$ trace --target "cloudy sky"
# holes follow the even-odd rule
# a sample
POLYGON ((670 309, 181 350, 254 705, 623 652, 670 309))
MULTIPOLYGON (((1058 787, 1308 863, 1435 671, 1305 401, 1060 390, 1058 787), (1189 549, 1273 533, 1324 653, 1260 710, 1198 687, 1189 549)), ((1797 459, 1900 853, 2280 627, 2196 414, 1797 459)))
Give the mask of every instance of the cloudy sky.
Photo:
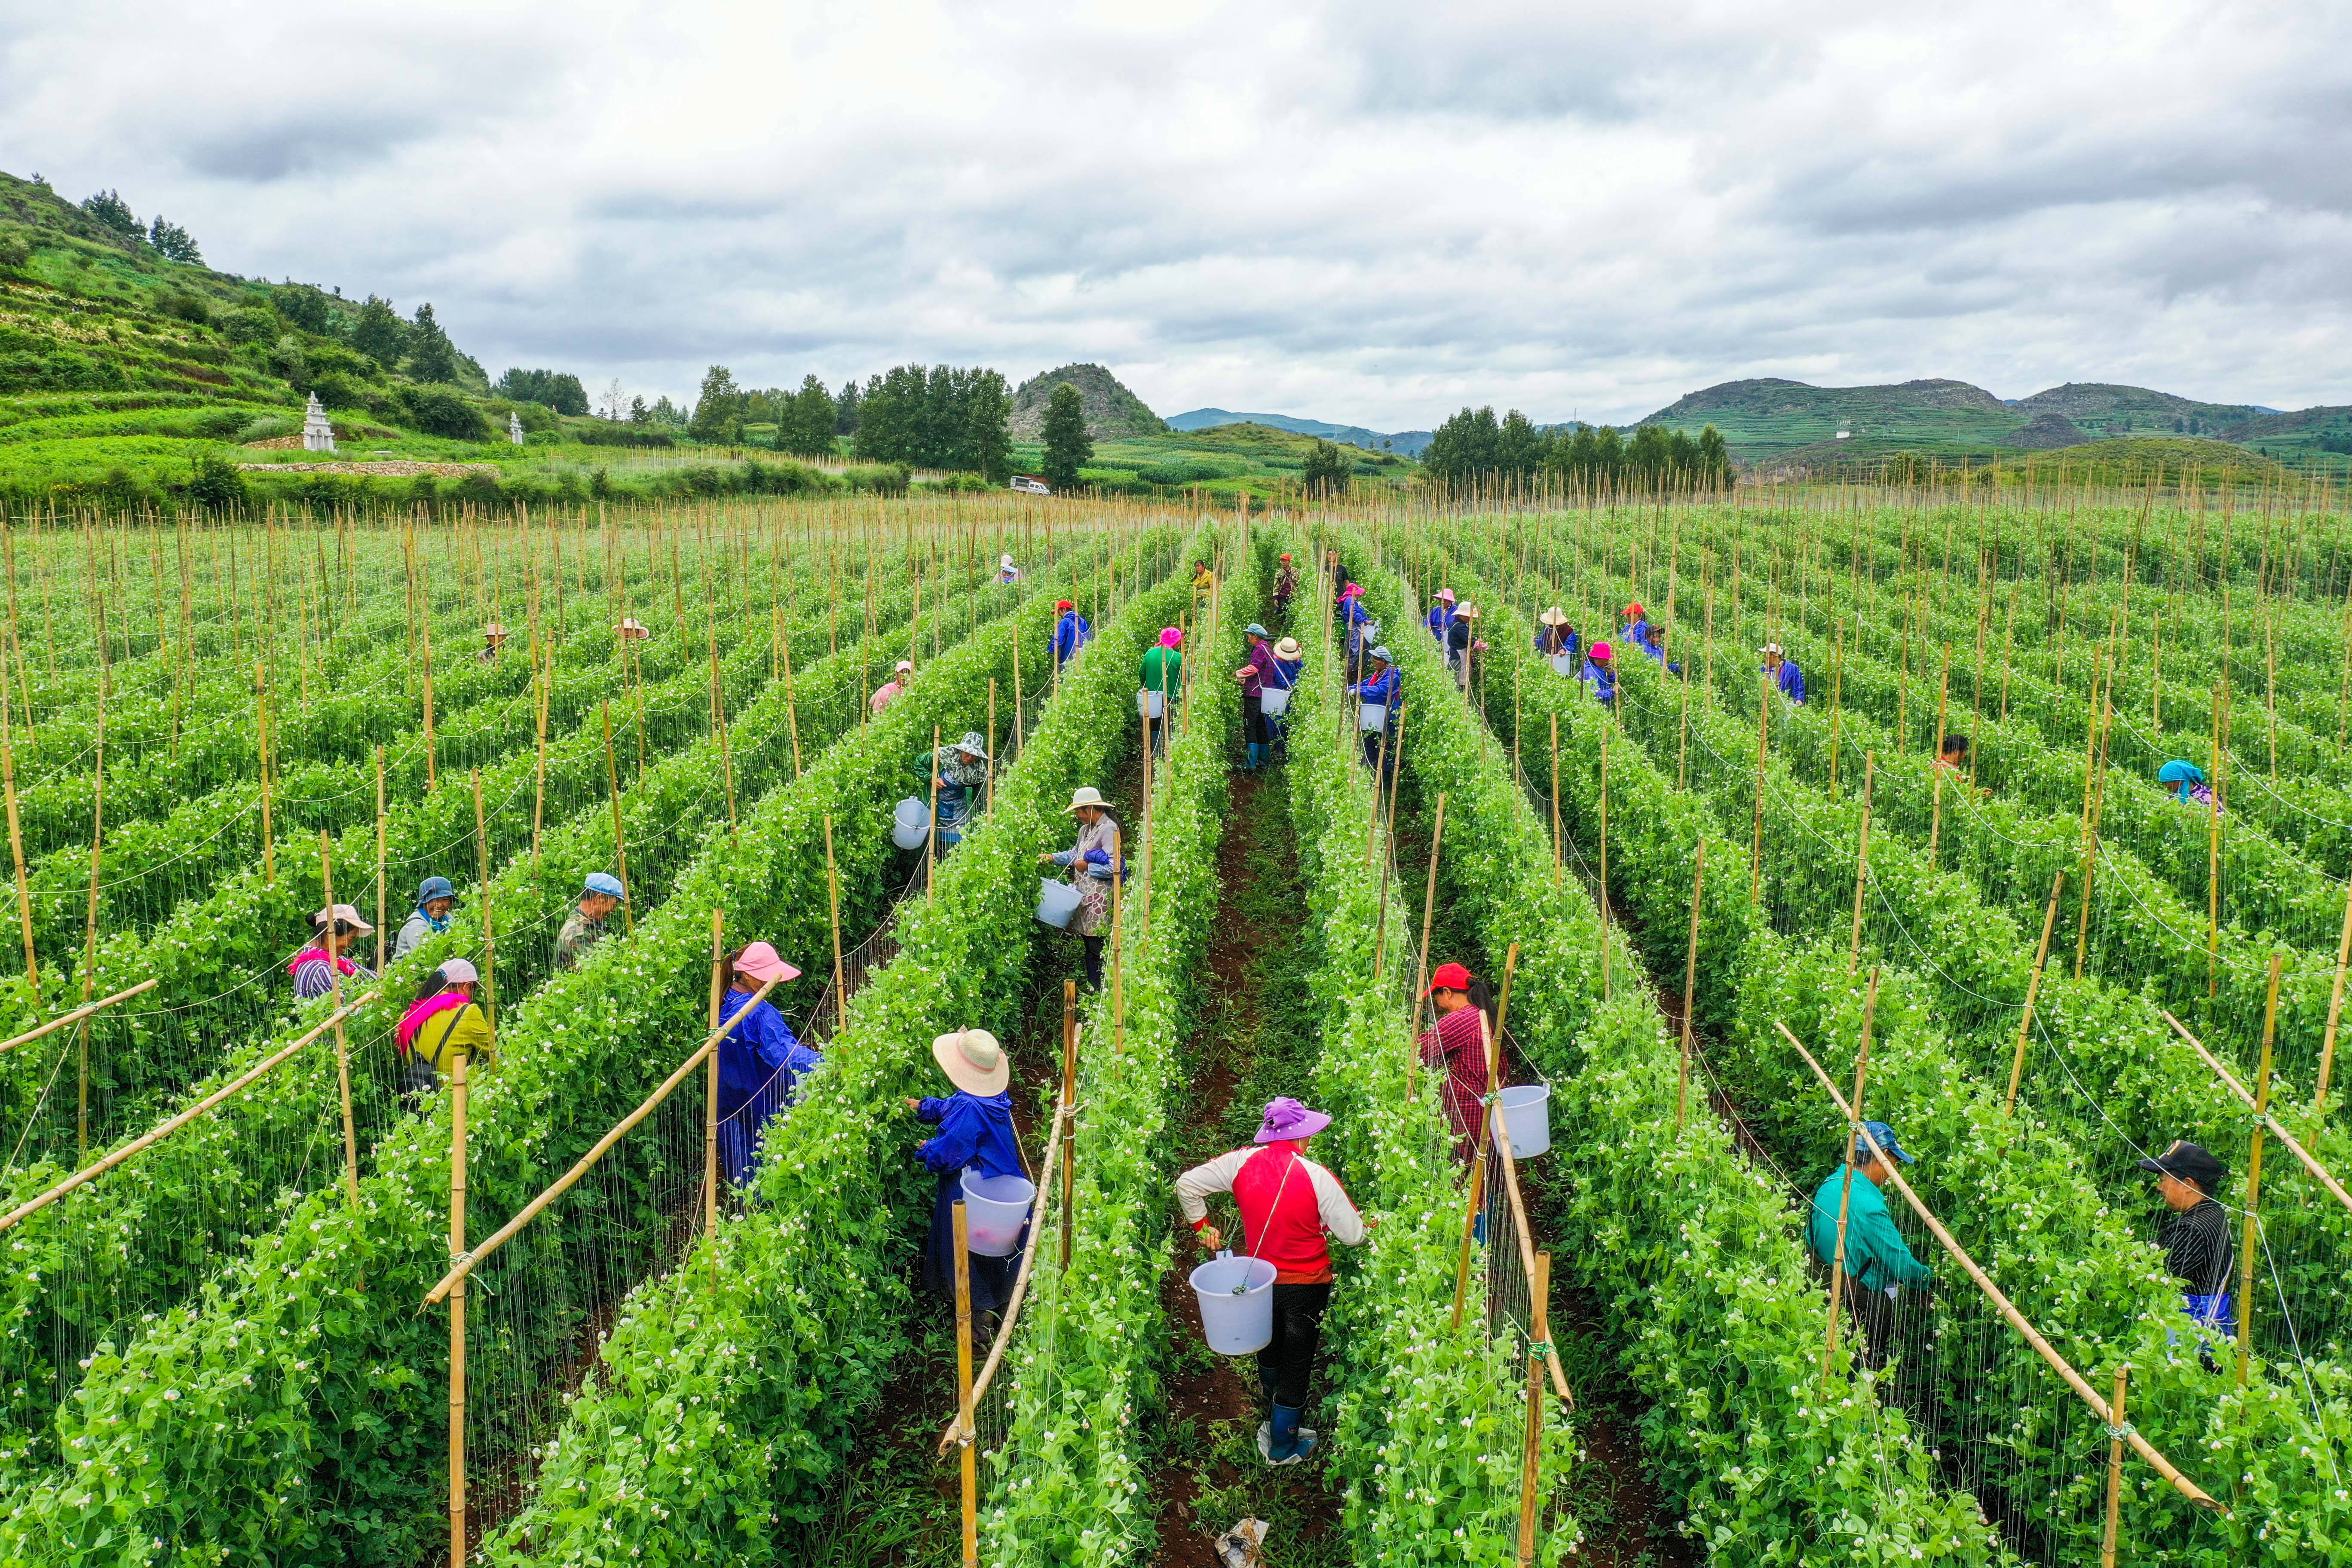
POLYGON ((490 369, 542 364, 677 396, 716 361, 752 385, 842 379, 907 361, 992 363, 1015 380, 1073 359, 1106 363, 1162 414, 1210 404, 1407 429, 1488 400, 1546 418, 1633 418, 1695 387, 1757 374, 1843 384, 1951 375, 2014 397, 2068 380, 2137 382, 2202 398, 2292 407, 2352 399, 2352 8, 2331 3, 1736 4, 1160 4, 475 3, 0 3, 0 169, 43 173, 68 198, 106 185, 192 229, 215 267, 431 302, 456 340, 490 369))

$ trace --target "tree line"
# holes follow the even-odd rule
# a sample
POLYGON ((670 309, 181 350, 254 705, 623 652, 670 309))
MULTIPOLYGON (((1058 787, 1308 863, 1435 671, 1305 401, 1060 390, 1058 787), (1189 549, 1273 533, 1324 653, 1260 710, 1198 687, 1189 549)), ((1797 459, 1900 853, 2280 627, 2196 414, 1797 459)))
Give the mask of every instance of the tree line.
POLYGON ((1710 424, 1696 437, 1654 423, 1637 426, 1629 438, 1612 426, 1579 423, 1539 428, 1515 408, 1498 421, 1491 405, 1474 410, 1466 406, 1437 426, 1420 458, 1428 475, 1448 485, 1544 479, 1567 484, 1611 484, 1642 487, 1677 483, 1711 488, 1729 485, 1733 470, 1722 435, 1710 424))
MULTIPOLYGON (((983 367, 907 364, 870 376, 862 386, 854 379, 834 393, 815 374, 807 375, 797 391, 744 389, 723 364, 709 367, 685 426, 694 440, 742 446, 746 426, 772 425, 776 449, 810 458, 837 456, 845 437, 859 461, 977 473, 998 484, 1011 478, 1011 388, 1000 372, 983 367)), ((638 420, 641 399, 630 416, 640 423, 655 421, 653 410, 638 420)))

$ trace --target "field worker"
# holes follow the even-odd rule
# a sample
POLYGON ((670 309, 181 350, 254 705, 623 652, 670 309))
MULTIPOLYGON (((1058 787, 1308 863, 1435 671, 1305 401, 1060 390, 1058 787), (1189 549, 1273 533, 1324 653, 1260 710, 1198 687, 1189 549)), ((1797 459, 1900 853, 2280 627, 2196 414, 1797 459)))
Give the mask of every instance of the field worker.
MULTIPOLYGON (((939 1129, 918 1151, 926 1168, 939 1174, 932 1224, 922 1253, 922 1282, 953 1302, 955 1296, 954 1204, 962 1196, 961 1179, 967 1168, 979 1177, 1026 1175, 1013 1121, 1008 1060, 996 1037, 985 1030, 968 1028, 936 1037, 931 1052, 955 1090, 949 1097, 906 1100, 919 1121, 939 1129)), ((1017 1251, 1003 1258, 968 1253, 968 1278, 976 1342, 994 1337, 993 1320, 1005 1304, 1019 1259, 1017 1251)))
POLYGON ((1663 626, 1653 625, 1649 629, 1648 639, 1643 646, 1645 653, 1670 673, 1680 674, 1680 665, 1670 660, 1666 650, 1667 631, 1663 626))
POLYGON ((573 969, 607 933, 606 921, 613 910, 625 901, 625 889, 618 878, 607 873, 599 872, 587 875, 577 906, 561 930, 555 945, 554 963, 558 970, 573 969))
POLYGON ((1894 1222, 1880 1190, 1890 1170, 1872 1146, 1902 1163, 1915 1163, 1914 1157, 1902 1150, 1892 1130, 1881 1121, 1863 1124, 1870 1138, 1855 1140, 1852 1165, 1832 1171, 1816 1192, 1807 1221, 1808 1242, 1815 1257, 1827 1266, 1837 1258, 1838 1222, 1843 1203, 1846 1218, 1843 1260, 1853 1310, 1865 1337, 1868 1365, 1882 1365, 1895 1326, 1895 1300, 1899 1287, 1925 1287, 1932 1281, 1931 1272, 1914 1257, 1894 1222))
POLYGON ((1423 994, 1431 1000, 1437 1015, 1434 1028, 1421 1033, 1418 1042, 1422 1065, 1432 1072, 1444 1074, 1444 1103, 1455 1140, 1454 1159, 1466 1166, 1474 1157, 1480 1116, 1488 1082, 1488 1056, 1493 1041, 1491 1009, 1482 988, 1464 964, 1450 962, 1439 966, 1423 994))
POLYGON ((1622 640, 1641 644, 1646 643, 1650 629, 1645 609, 1638 601, 1627 605, 1624 613, 1627 625, 1621 635, 1622 640))
MULTIPOLYGON (((1303 648, 1295 637, 1286 636, 1273 647, 1273 667, 1265 681, 1269 688, 1281 690, 1294 689, 1303 668, 1303 648)), ((1266 724, 1275 760, 1286 760, 1286 712, 1284 716, 1266 715, 1266 724)))
POLYGON ((1475 604, 1465 602, 1455 610, 1444 639, 1448 665, 1457 682, 1466 688, 1473 653, 1485 649, 1485 643, 1475 640, 1475 623, 1481 614, 1475 604))
POLYGON ((1103 941, 1111 922, 1111 895, 1119 870, 1113 866, 1118 826, 1099 792, 1091 785, 1076 788, 1066 811, 1078 818, 1079 833, 1071 850, 1039 853, 1040 863, 1067 868, 1081 901, 1068 929, 1083 940, 1087 985, 1098 991, 1102 984, 1103 941))
POLYGON ((1456 595, 1451 588, 1440 588, 1435 597, 1435 602, 1424 619, 1431 635, 1443 646, 1445 642, 1447 630, 1454 619, 1456 595))
POLYGON ((1056 608, 1058 617, 1052 637, 1052 650, 1057 667, 1066 662, 1092 639, 1094 634, 1090 625, 1068 599, 1057 600, 1056 608))
POLYGON ((1547 608, 1538 616, 1538 630, 1535 638, 1535 651, 1547 659, 1561 656, 1575 656, 1580 648, 1579 635, 1570 624, 1565 612, 1557 605, 1547 608))
POLYGON ((1339 560, 1339 554, 1336 547, 1327 547, 1324 557, 1324 569, 1330 581, 1332 592, 1336 597, 1342 595, 1348 584, 1346 574, 1339 560))
POLYGON ((781 1012, 768 999, 751 1000, 763 985, 796 979, 803 972, 782 960, 772 944, 760 941, 739 949, 726 959, 731 981, 719 1005, 721 1025, 735 1021, 719 1046, 719 1160, 730 1183, 740 1187, 750 1183, 767 1121, 794 1102, 799 1078, 823 1064, 821 1054, 800 1043, 781 1012))
POLYGON ((1351 680, 1358 679, 1368 627, 1375 624, 1362 601, 1364 591, 1360 585, 1350 582, 1342 589, 1339 604, 1339 623, 1343 630, 1347 677, 1351 680))
POLYGON ((999 570, 996 581, 999 584, 1007 585, 1018 583, 1021 574, 1010 553, 1001 554, 999 570))
POLYGON ((476 966, 463 958, 451 958, 425 979, 417 1000, 405 1010, 395 1031, 402 1068, 401 1094, 409 1102, 434 1091, 460 1055, 467 1058, 469 1073, 494 1047, 493 1029, 474 994, 479 977, 476 966))
POLYGON ((319 911, 311 919, 314 935, 310 944, 297 953, 288 967, 297 1000, 307 1000, 330 994, 335 988, 337 973, 344 980, 374 978, 372 972, 346 956, 358 939, 375 931, 351 904, 338 904, 319 911))
POLYGON ((1214 572, 1206 561, 1195 561, 1192 584, 1194 603, 1196 606, 1211 594, 1215 584, 1214 572))
POLYGON ((967 731, 958 742, 940 747, 931 758, 937 792, 938 841, 943 849, 961 842, 978 808, 990 775, 990 763, 985 739, 977 731, 967 731))
POLYGON ((910 660, 897 661, 890 679, 874 691, 868 700, 869 716, 878 718, 891 702, 904 691, 913 678, 914 667, 910 660))
POLYGON ((2222 1162, 2198 1144, 2177 1140, 2160 1154, 2138 1161, 2140 1169, 2158 1175, 2158 1191, 2171 1213, 2158 1234, 2167 1267, 2182 1289, 2186 1314, 2200 1328, 2228 1340, 2235 1337, 2233 1300, 2227 1286, 2237 1261, 2227 1213, 2215 1197, 2227 1176, 2222 1162))
POLYGON ((1806 700, 1804 677, 1796 662, 1787 658, 1782 646, 1776 642, 1768 642, 1762 649, 1763 671, 1772 678, 1775 687, 1786 700, 1792 704, 1802 705, 1806 700))
POLYGON ((1249 762, 1244 765, 1253 769, 1265 767, 1266 753, 1274 748, 1274 736, 1265 724, 1265 681, 1274 672, 1274 648, 1265 641, 1265 628, 1253 620, 1243 636, 1249 639, 1249 662, 1234 672, 1234 679, 1242 683, 1242 740, 1249 748, 1249 762))
POLYGON ((1166 755, 1168 729, 1181 694, 1182 632, 1172 626, 1162 630, 1155 646, 1146 651, 1140 662, 1140 689, 1160 695, 1160 715, 1150 720, 1150 731, 1155 755, 1166 755))
POLYGON ((507 628, 500 623, 493 621, 485 627, 485 647, 475 655, 478 663, 494 663, 498 659, 503 643, 510 635, 507 628))
POLYGON ((2179 803, 2211 809, 2215 798, 2203 772, 2198 765, 2185 760, 2176 759, 2168 762, 2159 768, 2157 778, 2179 803))
POLYGON ((1284 553, 1279 557, 1279 570, 1276 575, 1274 589, 1275 610, 1278 620, 1286 626, 1291 604, 1300 583, 1291 554, 1284 553))
POLYGON ((1612 644, 1595 641, 1591 646, 1576 679, 1591 685, 1596 699, 1602 706, 1613 708, 1618 695, 1612 644))
POLYGON ((393 953, 394 959, 404 958, 429 936, 446 932, 450 928, 452 912, 458 903, 452 883, 446 877, 427 877, 420 886, 415 906, 396 934, 393 953))
POLYGON ((649 628, 633 617, 626 617, 614 627, 619 641, 624 642, 644 641, 651 637, 649 628))
POLYGON ((1971 741, 1968 735, 1957 732, 1948 732, 1943 739, 1936 763, 1937 766, 1958 771, 1967 766, 1971 741))
POLYGON ((1362 742, 1365 763, 1378 771, 1393 766, 1393 749, 1390 738, 1398 728, 1402 703, 1401 674, 1393 668, 1391 650, 1384 645, 1367 650, 1361 680, 1345 689, 1345 694, 1365 704, 1385 707, 1384 723, 1364 731, 1362 742))
POLYGON ((1206 1201, 1214 1193, 1231 1192, 1241 1219, 1241 1252, 1274 1264, 1276 1271, 1272 1291, 1273 1338, 1256 1356, 1261 1384, 1269 1403, 1270 1420, 1259 1428, 1260 1449, 1268 1465, 1287 1466, 1306 1458, 1318 1438, 1316 1431, 1301 1426, 1322 1318, 1330 1300, 1333 1273, 1326 1235, 1351 1247, 1362 1244, 1367 1231, 1363 1221, 1336 1176, 1304 1154, 1308 1138, 1328 1125, 1332 1118, 1287 1096, 1268 1102, 1252 1148, 1234 1150, 1181 1173, 1174 1184, 1183 1215, 1203 1245, 1213 1251, 1224 1248, 1224 1238, 1208 1218, 1206 1201))

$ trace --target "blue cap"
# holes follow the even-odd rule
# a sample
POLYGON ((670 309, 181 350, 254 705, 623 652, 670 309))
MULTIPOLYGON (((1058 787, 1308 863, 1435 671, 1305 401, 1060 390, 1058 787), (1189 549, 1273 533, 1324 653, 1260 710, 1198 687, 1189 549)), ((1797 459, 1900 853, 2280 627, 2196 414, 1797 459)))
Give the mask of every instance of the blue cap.
POLYGON ((587 893, 601 894, 625 900, 625 892, 623 883, 615 877, 607 873, 599 872, 589 874, 585 879, 584 889, 587 893))
POLYGON ((437 899, 456 899, 455 889, 450 880, 445 877, 436 876, 425 879, 421 885, 417 898, 419 908, 437 899))
POLYGON ((1245 635, 1265 637, 1269 635, 1266 629, 1262 624, 1251 623, 1245 628, 1245 635))
POLYGON ((1884 1121, 1871 1121, 1862 1124, 1880 1152, 1905 1163, 1916 1163, 1914 1157, 1901 1148, 1893 1130, 1884 1121))

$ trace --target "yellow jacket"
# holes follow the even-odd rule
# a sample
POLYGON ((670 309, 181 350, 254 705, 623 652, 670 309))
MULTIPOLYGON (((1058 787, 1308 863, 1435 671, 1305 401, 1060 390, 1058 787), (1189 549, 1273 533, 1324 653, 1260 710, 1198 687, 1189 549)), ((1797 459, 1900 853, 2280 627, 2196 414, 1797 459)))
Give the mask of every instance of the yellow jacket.
POLYGON ((415 1058, 446 1074, 455 1055, 466 1055, 470 1059, 474 1055, 488 1053, 495 1044, 493 1032, 479 1005, 470 1001, 462 1006, 435 1015, 423 1022, 410 1047, 415 1058))

